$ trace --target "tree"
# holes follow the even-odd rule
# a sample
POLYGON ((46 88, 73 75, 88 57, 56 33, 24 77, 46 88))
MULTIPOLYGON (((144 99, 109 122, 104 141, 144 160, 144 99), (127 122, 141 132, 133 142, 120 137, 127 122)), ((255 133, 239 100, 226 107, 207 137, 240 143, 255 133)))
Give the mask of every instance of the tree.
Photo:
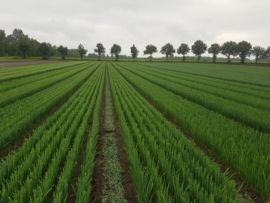
POLYGON ((28 43, 26 42, 20 42, 18 46, 18 50, 19 50, 22 56, 22 58, 26 58, 27 53, 30 49, 30 47, 28 43))
POLYGON ((237 54, 237 43, 232 41, 230 41, 223 43, 223 45, 221 47, 221 53, 227 57, 228 59, 228 63, 232 62, 230 60, 230 56, 236 56, 237 54))
POLYGON ((146 50, 144 50, 144 55, 146 55, 150 54, 150 62, 152 58, 152 54, 157 52, 157 47, 153 46, 155 45, 150 44, 146 46, 146 50))
POLYGON ((168 56, 173 56, 173 53, 175 53, 175 49, 172 47, 174 46, 169 43, 168 43, 162 47, 160 53, 167 55, 166 56, 166 60, 168 60, 168 56))
POLYGON ((201 58, 201 54, 205 53, 206 49, 207 51, 207 46, 203 41, 199 40, 197 40, 194 44, 193 46, 192 44, 192 51, 197 57, 198 63, 200 59, 201 58))
POLYGON ((68 52, 68 48, 67 47, 63 47, 62 45, 58 47, 57 50, 57 51, 61 53, 62 57, 62 59, 65 59, 65 55, 66 56, 68 52))
POLYGON ((93 50, 97 53, 98 53, 99 59, 97 60, 100 60, 100 56, 101 54, 105 54, 105 49, 101 43, 99 43, 95 46, 98 48, 93 50))
POLYGON ((186 56, 184 55, 188 55, 186 54, 190 52, 190 48, 189 48, 188 44, 186 44, 182 43, 178 49, 177 52, 178 54, 182 54, 183 56, 183 62, 185 62, 186 56))
POLYGON ((256 64, 258 60, 258 59, 262 57, 264 55, 265 49, 264 48, 259 46, 257 46, 253 47, 253 49, 251 50, 251 54, 255 56, 256 64))
POLYGON ((217 55, 220 53, 221 49, 220 45, 216 43, 212 44, 208 50, 209 55, 210 54, 213 54, 213 63, 217 62, 216 61, 217 55))
POLYGON ((269 59, 269 64, 270 62, 270 45, 264 53, 262 57, 262 58, 267 59, 269 59))
POLYGON ((82 61, 82 57, 86 54, 88 50, 87 51, 81 43, 78 47, 78 51, 80 55, 82 61))
POLYGON ((3 56, 4 54, 4 43, 3 43, 6 37, 5 31, 0 29, 0 56, 3 56))
POLYGON ((112 44, 114 45, 110 48, 112 49, 110 50, 112 55, 115 55, 116 59, 116 61, 118 61, 119 55, 121 52, 121 46, 116 44, 112 44))
POLYGON ((237 56, 238 54, 241 59, 241 63, 244 63, 247 56, 250 56, 251 52, 250 50, 252 49, 252 45, 249 43, 245 41, 241 41, 243 42, 239 42, 237 45, 237 49, 236 47, 237 52, 237 56))
POLYGON ((29 39, 28 35, 25 35, 22 30, 18 29, 14 29, 12 35, 14 37, 15 41, 19 43, 20 42, 28 41, 29 39))
POLYGON ((47 43, 44 42, 40 44, 38 48, 38 51, 41 53, 43 60, 47 60, 49 55, 50 55, 50 50, 51 52, 50 48, 47 43))
POLYGON ((136 57, 137 58, 139 52, 137 48, 136 48, 134 44, 133 45, 130 49, 131 49, 131 54, 134 61, 136 57))

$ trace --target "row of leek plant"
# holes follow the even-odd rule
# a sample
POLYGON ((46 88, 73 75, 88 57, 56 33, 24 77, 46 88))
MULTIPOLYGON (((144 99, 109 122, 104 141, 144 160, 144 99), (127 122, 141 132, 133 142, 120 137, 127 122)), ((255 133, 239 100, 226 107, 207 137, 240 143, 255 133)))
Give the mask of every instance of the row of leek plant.
POLYGON ((206 76, 202 76, 194 75, 176 71, 171 71, 167 69, 162 68, 158 68, 154 66, 143 65, 141 64, 136 64, 140 67, 142 67, 147 70, 153 70, 156 72, 160 73, 177 78, 182 80, 191 81, 195 81, 199 84, 202 84, 217 87, 225 90, 229 90, 235 92, 237 92, 249 95, 254 96, 265 99, 270 99, 270 95, 265 94, 265 92, 269 92, 270 88, 257 86, 255 85, 250 85, 237 82, 233 82, 219 79, 210 78, 206 76))
POLYGON ((63 68, 56 69, 52 69, 51 71, 44 72, 42 73, 29 76, 16 79, 9 80, 1 82, 0 85, 0 92, 1 92, 13 89, 17 87, 24 86, 24 85, 48 78, 61 74, 82 66, 84 64, 74 64, 76 65, 68 66, 63 66, 63 68))
POLYGON ((93 115, 93 121, 91 130, 89 132, 88 141, 87 143, 85 156, 83 164, 81 168, 81 175, 78 179, 78 181, 76 185, 76 202, 79 203, 87 203, 89 199, 91 191, 91 185, 90 183, 92 179, 93 169, 95 165, 95 161, 94 160, 96 153, 96 146, 98 138, 99 126, 99 121, 100 105, 102 98, 101 91, 102 93, 102 85, 100 88, 100 94, 95 107, 93 115))
MULTIPOLYGON (((164 70, 160 70, 160 71, 153 68, 147 68, 137 65, 133 65, 129 66, 129 64, 125 64, 125 67, 130 67, 139 71, 147 73, 157 77, 157 78, 161 78, 174 83, 188 87, 194 89, 204 92, 208 93, 230 100, 235 101, 239 103, 245 104, 253 107, 270 111, 270 94, 266 94, 266 92, 256 91, 252 91, 258 95, 250 95, 248 94, 253 92, 248 89, 244 89, 247 91, 243 92, 235 92, 234 90, 224 89, 223 87, 223 83, 222 85, 218 84, 205 84, 194 78, 187 76, 184 79, 181 74, 179 78, 176 74, 169 72, 171 71, 164 70), (268 97, 268 99, 264 99, 260 97, 268 97)), ((233 87, 237 90, 239 88, 236 86, 233 87)), ((205 83, 209 83, 208 81, 204 81, 205 83)), ((270 93, 270 88, 269 91, 270 93)))
POLYGON ((12 104, 14 102, 19 100, 36 93, 45 89, 68 78, 86 69, 87 68, 89 68, 89 64, 84 64, 79 67, 74 68, 71 70, 67 72, 48 78, 42 79, 44 80, 39 80, 35 82, 25 85, 18 87, 14 89, 3 92, 0 95, 0 108, 3 108, 4 106, 12 104))
POLYGON ((84 137, 90 119, 93 112, 93 108, 97 100, 104 76, 104 72, 101 68, 93 74, 89 80, 70 98, 69 102, 65 104, 56 112, 54 116, 47 120, 21 148, 19 151, 10 156, 2 163, 1 172, 2 177, 1 202, 28 202, 32 201, 37 202, 46 202, 50 201, 54 187, 55 182, 62 167, 64 162, 65 169, 70 167, 69 163, 71 158, 76 165, 76 161, 72 155, 77 155, 84 137), (8 164, 12 164, 12 168, 8 164), (44 128, 46 129, 44 133, 44 128))
POLYGON ((155 105, 160 108, 163 112, 174 120, 186 130, 197 140, 205 146, 219 158, 224 163, 231 168, 248 184, 263 196, 269 199, 270 189, 270 174, 269 135, 261 133, 232 120, 226 117, 187 100, 140 77, 124 69, 117 65, 115 65, 120 73, 135 87, 147 98, 155 105))
MULTIPOLYGON (((102 68, 101 76, 101 80, 100 84, 96 88, 98 95, 93 114, 93 121, 91 130, 89 132, 89 136, 86 150, 85 155, 84 162, 81 169, 81 175, 78 180, 76 188, 78 188, 76 192, 76 202, 85 202, 89 199, 90 193, 90 183, 95 162, 94 163, 95 152, 99 129, 99 117, 100 105, 102 98, 102 93, 104 81, 104 75, 106 69, 102 68)), ((76 164, 78 158, 79 150, 81 146, 81 142, 88 125, 90 117, 89 115, 84 118, 81 128, 82 126, 81 134, 76 135, 82 137, 82 138, 78 138, 77 145, 74 141, 74 148, 69 152, 67 160, 65 164, 65 167, 60 177, 59 176, 59 181, 54 194, 54 198, 53 202, 60 203, 65 202, 67 197, 68 192, 76 164)))
POLYGON ((0 129, 1 133, 0 140, 0 153, 10 144, 17 140, 21 135, 26 130, 38 120, 40 119, 62 101, 74 90, 78 87, 97 69, 100 63, 99 63, 76 74, 42 91, 9 105, 4 108, 0 109, 0 129))
MULTIPOLYGON (((154 73, 147 73, 124 66, 125 69, 149 81, 178 95, 202 106, 209 109, 242 123, 262 132, 270 133, 270 111, 266 111, 262 109, 255 108, 245 104, 241 104, 237 102, 226 99, 219 96, 216 96, 212 94, 204 92, 199 89, 190 88, 186 86, 178 84, 162 78, 154 76, 153 77, 154 73)), ((245 97, 242 98, 245 99, 245 97)))
POLYGON ((24 66, 16 68, 17 67, 8 68, 4 68, 0 70, 0 82, 17 78, 19 78, 36 74, 54 70, 71 66, 82 63, 83 62, 70 62, 66 63, 58 63, 37 65, 28 66, 24 66))
POLYGON ((155 188, 157 183, 154 182, 153 191, 157 202, 167 202, 172 200, 176 202, 236 202, 237 197, 235 188, 235 184, 229 181, 224 174, 221 174, 218 166, 211 162, 211 160, 195 147, 193 143, 184 137, 182 133, 171 124, 153 107, 128 84, 121 75, 114 70, 110 69, 113 90, 114 96, 119 103, 130 128, 135 142, 137 146, 140 159, 145 168, 151 173, 154 166, 157 173, 153 173, 162 181, 159 183, 169 190, 165 191, 166 196, 160 194, 160 190, 155 188))
POLYGON ((253 86, 257 86, 257 88, 270 88, 270 84, 268 79, 270 74, 268 67, 264 67, 240 66, 231 66, 233 65, 228 66, 213 64, 209 66, 209 64, 177 64, 173 63, 169 64, 162 63, 158 64, 159 63, 151 64, 149 63, 146 65, 153 66, 175 71, 192 75, 203 76, 209 78, 218 79, 230 82, 234 82, 247 85, 253 86))

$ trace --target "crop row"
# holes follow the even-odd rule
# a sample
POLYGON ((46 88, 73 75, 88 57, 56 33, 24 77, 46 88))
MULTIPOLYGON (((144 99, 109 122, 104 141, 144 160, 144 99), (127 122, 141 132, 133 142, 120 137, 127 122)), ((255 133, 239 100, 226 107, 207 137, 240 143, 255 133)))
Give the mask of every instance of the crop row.
POLYGON ((110 65, 109 70, 112 89, 115 103, 126 145, 126 149, 137 190, 138 195, 140 202, 148 202, 151 198, 152 191, 157 202, 219 202, 236 202, 237 198, 235 184, 228 180, 225 175, 220 173, 219 167, 211 162, 211 160, 195 147, 194 143, 184 137, 184 135, 165 119, 163 115, 160 113, 132 88, 114 68, 110 65))
POLYGON ((185 129, 197 140, 212 152, 224 163, 231 168, 253 188, 266 198, 270 198, 270 174, 269 135, 261 133, 232 120, 220 114, 205 108, 200 105, 196 104, 185 99, 138 76, 117 65, 115 65, 118 71, 134 86, 154 104, 185 129))
POLYGON ((72 66, 80 64, 84 62, 67 62, 69 63, 64 62, 66 63, 48 64, 36 65, 28 66, 24 66, 16 68, 17 67, 9 68, 5 68, 0 70, 0 82, 7 80, 18 78, 45 72, 58 69, 72 66))
POLYGON ((9 105, 4 108, 0 109, 0 129, 1 133, 0 140, 0 153, 11 143, 15 141, 28 128, 35 123, 62 101, 76 88, 80 85, 99 67, 100 63, 98 63, 56 84, 46 89, 35 94, 13 103, 14 104, 9 105))
POLYGON ((18 87, 31 83, 35 82, 36 81, 41 80, 55 76, 69 71, 82 66, 83 64, 78 64, 71 66, 57 69, 45 72, 38 74, 32 75, 25 77, 4 81, 0 83, 0 92, 6 91, 18 87))
MULTIPOLYGON (((156 75, 168 76, 170 77, 170 81, 173 81, 177 83, 180 82, 191 82, 196 83, 197 86, 203 86, 202 90, 210 86, 212 87, 216 87, 217 89, 214 93, 219 95, 220 96, 224 96, 219 92, 224 90, 226 91, 230 91, 232 95, 238 95, 234 93, 241 93, 240 96, 242 96, 242 94, 251 96, 262 99, 266 99, 270 100, 270 94, 265 93, 270 92, 270 88, 263 88, 259 86, 250 85, 233 82, 230 82, 218 79, 214 79, 206 77, 198 76, 193 75, 175 71, 170 71, 165 69, 159 68, 155 68, 151 66, 141 65, 136 64, 136 66, 134 65, 131 67, 135 67, 143 71, 154 73, 156 75)), ((125 64, 125 66, 130 65, 132 64, 125 64)), ((233 99, 238 99, 234 97, 233 97, 233 99)))
MULTIPOLYGON (((84 64, 71 70, 58 75, 33 82, 29 84, 23 85, 19 87, 3 92, 0 95, 0 108, 10 104, 23 98, 29 96, 45 89, 72 76, 86 69, 87 68, 89 68, 89 64, 84 64)), ((93 65, 95 64, 90 64, 93 65)))
MULTIPOLYGON (((146 63, 150 66, 159 67, 165 69, 172 70, 184 73, 201 76, 205 76, 209 78, 221 79, 222 80, 236 82, 245 84, 256 85, 261 87, 265 87, 270 88, 270 83, 269 79, 270 73, 268 67, 253 67, 230 65, 232 66, 213 64, 199 64, 201 65, 195 64, 175 64, 173 63, 168 65, 167 63, 152 64, 146 63)), ((145 62, 141 64, 146 64, 145 62)))
MULTIPOLYGON (((166 79, 154 76, 155 73, 150 74, 145 72, 130 68, 126 66, 121 66, 129 71, 149 81, 178 95, 202 106, 209 109, 235 120, 240 122, 262 132, 270 133, 270 112, 262 109, 255 108, 245 104, 243 104, 223 98, 222 97, 213 95, 213 94, 201 91, 199 87, 194 84, 192 88, 169 81, 170 80, 167 76, 162 76, 166 79)), ((243 97, 238 100, 247 99, 243 97)), ((269 102, 266 102, 266 105, 268 105, 269 102)), ((226 93, 230 95, 230 92, 226 93)), ((212 87, 207 87, 210 89, 212 87)), ((263 102, 260 104, 263 105, 263 102)))
MULTIPOLYGON (((53 202, 64 202, 68 193, 81 146, 86 134, 91 117, 94 113, 95 126, 101 99, 104 76, 104 64, 92 75, 66 103, 40 126, 28 140, 26 140, 20 149, 12 155, 7 157, 1 164, 0 171, 0 180, 1 190, 0 197, 2 202, 51 202, 53 196, 53 202)), ((95 154, 95 146, 91 143, 87 143, 89 151, 85 157, 91 160, 84 160, 85 163, 93 162, 92 154, 95 154)), ((91 142, 96 139, 96 126, 89 135, 91 142)), ((89 168, 85 173, 91 172, 89 168)))

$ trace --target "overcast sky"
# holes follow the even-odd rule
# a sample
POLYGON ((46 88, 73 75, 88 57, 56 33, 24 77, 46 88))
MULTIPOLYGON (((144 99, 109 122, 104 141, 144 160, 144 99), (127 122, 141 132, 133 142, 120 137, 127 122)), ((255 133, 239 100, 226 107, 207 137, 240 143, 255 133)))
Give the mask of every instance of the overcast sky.
MULTIPOLYGON (((130 48, 134 43, 139 50, 139 57, 143 55, 143 50, 147 44, 152 44, 158 47, 159 52, 161 47, 167 43, 171 43, 176 49, 182 43, 186 43, 190 46, 198 39, 203 40, 209 46, 213 43, 222 43, 226 41, 234 41, 238 42, 244 40, 249 42, 254 46, 262 46, 266 48, 270 45, 270 0, 169 0, 165 1, 161 0, 101 0, 97 1, 85 0, 70 1, 64 0, 48 0, 44 1, 30 0, 1 0, 0 13, 0 29, 6 30, 6 34, 11 34, 14 28, 22 29, 24 33, 41 42, 45 41, 57 46, 62 45, 72 48, 76 48, 81 42, 89 53, 93 53, 96 43, 102 42, 106 49, 106 53, 110 54, 110 48, 114 43, 119 44, 122 48, 122 54, 130 55, 130 48)), ((157 53, 153 56, 163 56, 157 53)))

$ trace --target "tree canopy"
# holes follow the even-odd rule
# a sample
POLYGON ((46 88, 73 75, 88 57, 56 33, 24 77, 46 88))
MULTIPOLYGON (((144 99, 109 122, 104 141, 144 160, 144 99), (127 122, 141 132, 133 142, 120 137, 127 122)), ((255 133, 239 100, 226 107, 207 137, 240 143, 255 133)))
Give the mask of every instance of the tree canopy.
POLYGON ((115 55, 116 59, 116 61, 118 61, 119 55, 121 52, 121 46, 116 44, 113 44, 112 48, 111 46, 111 54, 114 55, 115 55))
POLYGON ((201 54, 205 53, 207 49, 207 45, 202 41, 201 40, 197 40, 194 44, 193 46, 192 44, 192 51, 197 57, 198 63, 200 59, 201 58, 201 54))
POLYGON ((65 55, 66 56, 68 52, 68 48, 67 47, 63 47, 62 45, 58 47, 57 50, 60 54, 61 52, 62 58, 63 59, 65 59, 65 55))
POLYGON ((213 54, 213 63, 217 62, 216 61, 217 56, 220 52, 221 50, 221 46, 219 44, 215 43, 213 44, 208 48, 208 52, 209 54, 213 54))
POLYGON ((134 44, 133 45, 130 49, 131 49, 131 54, 134 61, 136 57, 137 58, 139 52, 137 48, 136 48, 134 44))
POLYGON ((227 57, 228 59, 228 63, 230 63, 230 56, 236 56, 237 54, 237 43, 232 41, 230 41, 223 43, 223 45, 221 47, 221 53, 227 57))
POLYGON ((257 64, 259 58, 261 58, 264 54, 265 50, 266 51, 263 47, 257 46, 253 47, 253 49, 251 50, 251 54, 255 56, 255 60, 257 64))
POLYGON ((0 56, 3 56, 4 54, 4 43, 3 43, 6 37, 5 31, 0 29, 0 56))
POLYGON ((269 46, 264 53, 262 57, 262 58, 267 59, 269 59, 269 64, 270 62, 270 46, 269 46))
POLYGON ((147 45, 145 50, 144 51, 144 55, 146 55, 150 54, 150 62, 152 58, 152 54, 157 52, 157 47, 151 44, 150 44, 148 45, 147 45))
POLYGON ((183 56, 183 63, 185 61, 187 53, 191 52, 190 51, 190 49, 188 45, 189 44, 186 44, 182 43, 177 50, 178 55, 179 54, 182 54, 183 56))
POLYGON ((28 43, 24 41, 23 41, 19 43, 18 48, 19 51, 22 57, 22 58, 26 58, 27 53, 30 49, 30 47, 28 43))
POLYGON ((47 43, 44 42, 40 44, 38 48, 38 51, 41 53, 42 57, 43 60, 47 60, 50 55, 51 50, 50 49, 50 48, 47 43))
POLYGON ((78 53, 80 54, 81 60, 82 58, 85 54, 86 54, 88 50, 84 48, 84 47, 81 43, 78 47, 78 53))
POLYGON ((99 61, 100 59, 101 54, 105 54, 105 50, 104 46, 100 43, 99 43, 95 46, 98 48, 94 49, 94 52, 98 53, 99 61))
POLYGON ((166 61, 168 58, 168 56, 173 56, 173 53, 175 53, 175 49, 174 49, 172 44, 168 43, 162 47, 160 53, 167 55, 166 56, 166 61))
POLYGON ((251 44, 245 41, 241 41, 243 42, 239 42, 237 45, 237 56, 238 54, 241 59, 241 63, 244 63, 247 56, 250 56, 251 52, 252 46, 251 44))

